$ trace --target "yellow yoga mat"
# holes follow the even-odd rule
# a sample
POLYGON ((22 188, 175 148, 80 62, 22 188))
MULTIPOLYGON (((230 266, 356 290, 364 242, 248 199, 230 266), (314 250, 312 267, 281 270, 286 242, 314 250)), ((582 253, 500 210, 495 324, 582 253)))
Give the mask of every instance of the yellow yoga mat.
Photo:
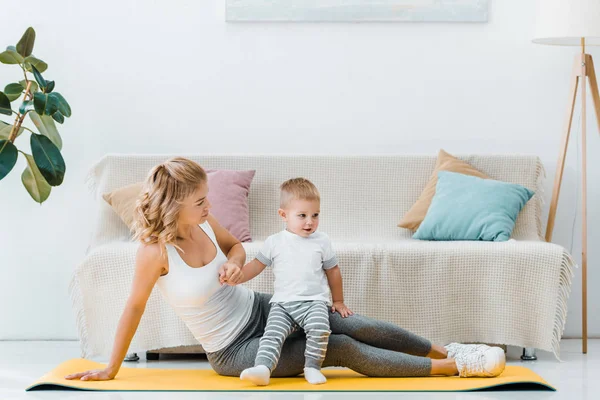
POLYGON ((556 390, 537 374, 527 368, 519 366, 508 366, 500 376, 495 378, 423 377, 419 378, 379 378, 367 377, 349 370, 331 369, 322 370, 328 381, 324 385, 309 385, 303 377, 283 378, 272 378, 269 386, 258 387, 237 377, 228 377, 220 376, 210 369, 187 369, 121 368, 115 380, 97 382, 93 381, 67 380, 63 376, 73 373, 93 369, 104 368, 106 365, 83 359, 72 359, 61 364, 31 385, 26 390, 57 390, 65 389, 104 391, 203 391, 207 392, 224 391, 469 391, 502 388, 509 390, 556 390))

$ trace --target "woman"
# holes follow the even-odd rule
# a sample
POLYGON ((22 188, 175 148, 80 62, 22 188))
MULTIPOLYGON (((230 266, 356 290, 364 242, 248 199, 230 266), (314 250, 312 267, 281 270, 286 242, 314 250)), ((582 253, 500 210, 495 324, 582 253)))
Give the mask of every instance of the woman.
MULTIPOLYGON (((137 252, 132 289, 119 323, 110 360, 106 368, 67 375, 65 379, 110 380, 117 375, 145 308, 146 303, 155 284, 204 348, 211 366, 221 375, 238 376, 245 368, 252 367, 270 308, 270 295, 255 292, 237 284, 244 278, 241 269, 246 258, 243 246, 209 212, 211 205, 207 198, 208 189, 206 172, 195 162, 182 158, 173 158, 153 168, 146 179, 143 192, 137 202, 135 236, 141 243, 137 252)), ((504 352, 498 347, 455 344, 442 347, 394 325, 355 314, 344 318, 336 311, 329 314, 331 334, 324 366, 343 366, 368 376, 398 377, 439 375, 480 376, 497 376, 503 371, 505 363, 504 352)), ((272 373, 273 377, 301 375, 304 365, 305 338, 300 332, 290 336, 284 345, 278 366, 272 373)))

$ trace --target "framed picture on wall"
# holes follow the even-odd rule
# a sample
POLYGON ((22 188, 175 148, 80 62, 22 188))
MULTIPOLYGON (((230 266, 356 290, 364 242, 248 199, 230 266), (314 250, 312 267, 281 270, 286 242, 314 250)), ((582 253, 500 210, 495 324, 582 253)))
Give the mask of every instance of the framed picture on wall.
POLYGON ((486 22, 488 18, 488 0, 226 0, 226 20, 233 22, 252 21, 337 22, 396 21, 403 22, 486 22))

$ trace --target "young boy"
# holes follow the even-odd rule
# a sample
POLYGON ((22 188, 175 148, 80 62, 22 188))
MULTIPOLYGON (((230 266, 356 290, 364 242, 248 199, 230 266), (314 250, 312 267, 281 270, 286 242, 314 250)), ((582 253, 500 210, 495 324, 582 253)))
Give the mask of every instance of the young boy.
POLYGON ((260 341, 254 367, 244 370, 240 377, 245 380, 249 380, 258 385, 268 385, 271 373, 277 365, 283 344, 286 338, 300 326, 306 333, 305 367, 304 371, 305 379, 312 384, 321 384, 327 382, 320 370, 325 356, 330 333, 328 307, 346 317, 353 314, 343 302, 342 280, 337 258, 333 251, 329 237, 324 233, 316 231, 319 225, 320 197, 318 190, 311 182, 303 178, 293 178, 280 185, 280 204, 279 215, 286 223, 286 229, 267 238, 263 247, 254 260, 242 267, 244 282, 253 278, 263 271, 266 266, 272 266, 275 275, 274 294, 270 301, 271 307, 264 334, 260 341), (331 293, 334 302, 329 302, 331 293))

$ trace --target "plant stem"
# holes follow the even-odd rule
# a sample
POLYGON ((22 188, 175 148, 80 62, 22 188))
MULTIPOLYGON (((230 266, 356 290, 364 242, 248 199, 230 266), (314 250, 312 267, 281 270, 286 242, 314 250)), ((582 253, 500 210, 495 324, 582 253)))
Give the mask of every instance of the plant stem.
POLYGON ((26 83, 27 83, 28 85, 29 81, 27 77, 26 70, 21 64, 19 64, 21 67, 23 71, 26 83))
MULTIPOLYGON (((14 124, 8 139, 11 143, 13 143, 22 124, 26 113, 22 115, 18 113, 14 124)), ((23 101, 27 101, 28 96, 31 96, 30 90, 31 86, 31 82, 28 82, 23 101)))

